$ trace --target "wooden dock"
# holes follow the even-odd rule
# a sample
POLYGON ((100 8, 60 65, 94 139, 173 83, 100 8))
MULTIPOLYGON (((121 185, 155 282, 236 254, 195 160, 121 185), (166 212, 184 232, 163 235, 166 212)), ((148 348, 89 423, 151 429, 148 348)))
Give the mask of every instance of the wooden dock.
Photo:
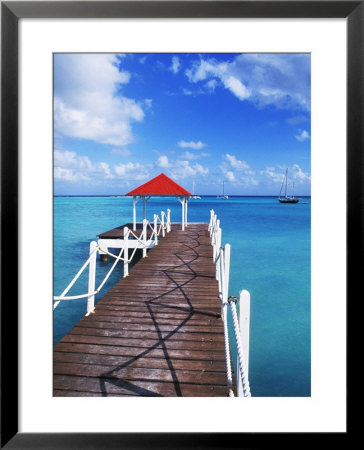
POLYGON ((97 304, 94 312, 80 321, 54 348, 54 396, 228 396, 226 375, 223 327, 221 316, 221 305, 218 293, 218 283, 215 278, 215 266, 212 256, 212 248, 207 224, 188 224, 184 232, 180 225, 173 224, 170 232, 134 266, 127 277, 120 280, 97 304))

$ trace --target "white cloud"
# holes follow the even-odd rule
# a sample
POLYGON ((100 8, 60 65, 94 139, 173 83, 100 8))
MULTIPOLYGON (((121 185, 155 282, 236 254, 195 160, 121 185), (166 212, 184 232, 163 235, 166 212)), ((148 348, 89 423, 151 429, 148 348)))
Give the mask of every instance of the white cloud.
MULTIPOLYGON (((122 146, 135 141, 130 124, 142 121, 144 117, 143 107, 133 99, 127 98, 120 94, 120 90, 123 84, 128 83, 130 79, 130 74, 119 70, 120 58, 115 55, 107 54, 56 54, 54 61, 54 130, 61 135, 75 138, 88 139, 101 143, 122 146)), ((144 103, 146 107, 151 106, 147 99, 144 103)))
POLYGON ((187 142, 183 140, 182 140, 178 142, 178 146, 181 148, 190 148, 196 150, 200 149, 206 146, 208 144, 206 144, 201 141, 196 142, 192 141, 187 142))
POLYGON ((114 168, 114 172, 115 172, 117 176, 123 180, 143 180, 149 178, 149 173, 148 166, 137 163, 128 162, 128 163, 116 165, 114 168))
POLYGON ((204 167, 200 164, 196 163, 194 166, 194 170, 195 170, 197 174, 199 174, 203 176, 208 175, 209 171, 209 169, 205 167, 204 167))
POLYGON ((293 179, 299 182, 300 183, 304 183, 308 181, 310 181, 311 178, 309 174, 310 173, 304 172, 303 171, 298 164, 294 164, 292 168, 292 171, 293 179))
POLYGON ((258 183, 253 176, 255 173, 251 168, 249 164, 245 161, 237 159, 236 156, 229 154, 224 154, 224 160, 219 167, 223 175, 226 180, 232 183, 243 185, 257 185, 258 183), (240 173, 240 175, 236 175, 235 171, 240 173))
POLYGON ((162 155, 158 158, 157 163, 157 165, 162 168, 168 168, 169 166, 168 156, 162 155))
POLYGON ((299 116, 294 116, 286 120, 287 123, 291 125, 296 125, 303 122, 306 122, 310 119, 306 116, 302 115, 297 115, 299 116))
MULTIPOLYGON (((300 184, 302 184, 310 181, 311 178, 309 172, 304 172, 298 164, 294 164, 288 168, 288 178, 289 182, 294 182, 300 184)), ((266 167, 265 170, 260 171, 260 174, 266 177, 271 181, 275 183, 281 183, 284 181, 285 173, 285 169, 281 165, 276 167, 266 167)))
POLYGON ((77 174, 73 169, 68 169, 60 167, 55 167, 54 170, 54 179, 56 180, 60 180, 74 182, 78 182, 84 180, 90 180, 90 178, 86 177, 81 174, 77 174))
POLYGON ((192 153, 187 151, 181 155, 181 159, 182 158, 189 160, 195 160, 200 158, 200 155, 195 153, 192 153))
POLYGON ((309 139, 310 139, 310 137, 309 133, 305 130, 298 130, 298 132, 299 134, 294 137, 298 140, 298 141, 303 142, 309 139))
POLYGON ((191 177, 200 176, 205 176, 209 174, 209 169, 197 163, 191 165, 190 161, 186 160, 179 160, 171 161, 164 155, 160 155, 157 160, 155 166, 161 168, 166 169, 166 173, 173 179, 179 180, 191 177))
POLYGON ((181 158, 189 160, 196 160, 200 158, 205 157, 211 156, 211 154, 203 152, 201 153, 192 153, 188 151, 185 151, 181 156, 181 158))
POLYGON ((174 74, 177 74, 180 68, 181 63, 180 62, 179 58, 175 56, 173 56, 172 59, 172 63, 170 69, 174 74))
POLYGON ((192 89, 194 90, 183 88, 182 91, 184 95, 189 96, 195 97, 199 95, 205 94, 206 93, 205 90, 199 88, 197 89, 192 89))
POLYGON ((239 179, 240 183, 241 184, 247 186, 255 186, 259 185, 259 181, 252 177, 242 177, 239 179))
POLYGON ((225 174, 225 176, 229 182, 234 182, 235 180, 235 176, 233 172, 231 171, 226 171, 225 174))
POLYGON ((71 168, 76 168, 78 164, 77 162, 76 153, 67 150, 63 151, 55 150, 54 153, 54 166, 56 167, 71 168))
POLYGON ((224 79, 224 84, 226 88, 230 89, 231 92, 241 100, 244 100, 251 96, 249 91, 239 79, 233 76, 229 76, 225 81, 224 79))
POLYGON ((146 108, 147 109, 151 109, 152 107, 152 99, 144 99, 144 104, 146 108))
POLYGON ((275 167, 266 167, 266 169, 260 171, 260 174, 267 177, 269 179, 275 183, 282 182, 284 178, 284 173, 283 173, 281 168, 277 169, 280 171, 278 173, 277 170, 275 167))
POLYGON ((306 54, 241 54, 231 61, 222 62, 212 58, 208 59, 201 59, 193 64, 185 73, 191 83, 197 83, 204 81, 204 85, 210 93, 218 84, 227 89, 241 101, 251 101, 258 107, 263 107, 269 105, 274 105, 279 108, 292 109, 310 110, 310 55, 306 54))
POLYGON ((54 176, 55 180, 61 180, 74 182, 85 181, 97 181, 99 178, 104 179, 113 179, 114 177, 110 168, 109 164, 105 162, 93 163, 90 160, 87 156, 78 156, 75 152, 55 150, 54 153, 54 176))
POLYGON ((208 81, 205 85, 205 87, 209 90, 207 91, 213 92, 215 91, 217 84, 218 84, 216 79, 212 79, 208 81))
POLYGON ((238 160, 234 155, 226 154, 225 157, 226 159, 229 163, 231 167, 239 171, 244 170, 250 169, 250 166, 244 161, 238 160))

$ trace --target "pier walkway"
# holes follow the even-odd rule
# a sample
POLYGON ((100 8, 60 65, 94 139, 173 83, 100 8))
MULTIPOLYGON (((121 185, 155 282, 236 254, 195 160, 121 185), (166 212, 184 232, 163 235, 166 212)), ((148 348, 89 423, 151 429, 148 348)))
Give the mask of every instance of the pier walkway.
POLYGON ((171 229, 146 256, 135 264, 127 277, 120 280, 97 304, 93 313, 83 318, 54 348, 54 396, 228 396, 226 372, 223 322, 221 318, 221 305, 218 282, 215 278, 216 270, 208 227, 205 223, 189 223, 185 230, 181 231, 181 224, 172 224, 171 229))

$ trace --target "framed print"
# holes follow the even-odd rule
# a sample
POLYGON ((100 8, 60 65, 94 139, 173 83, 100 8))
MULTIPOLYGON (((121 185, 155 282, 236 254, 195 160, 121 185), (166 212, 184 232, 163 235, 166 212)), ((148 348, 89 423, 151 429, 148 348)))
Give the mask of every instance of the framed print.
MULTIPOLYGON (((362 230, 363 66, 363 2, 246 2, 242 1, 28 2, 1 2, 2 63, 1 226, 1 264, 2 446, 10 448, 72 448, 219 447, 261 445, 267 438, 307 439, 310 433, 335 433, 347 438, 346 361, 346 301, 352 296, 363 267, 361 249, 362 230), (201 368, 202 347, 212 354, 215 343, 208 342, 203 315, 208 315, 209 326, 225 312, 211 310, 202 292, 212 295, 212 284, 189 285, 198 275, 192 258, 206 256, 203 239, 195 256, 179 254, 175 269, 162 269, 166 291, 160 292, 155 270, 148 283, 151 298, 142 307, 134 302, 116 303, 117 291, 97 300, 102 273, 109 279, 110 259, 124 257, 120 276, 128 287, 134 280, 127 256, 140 249, 140 258, 147 256, 146 243, 162 254, 171 231, 177 249, 176 227, 198 227, 203 220, 207 229, 196 229, 197 240, 211 233, 215 262, 228 258, 227 242, 232 244, 230 276, 234 292, 225 293, 227 263, 215 272, 204 262, 205 278, 213 278, 218 294, 232 305, 239 289, 251 289, 252 324, 250 357, 251 398, 230 399, 222 390, 214 355, 197 382, 182 364, 186 350, 201 368), (84 312, 63 308, 67 285, 86 258, 96 269, 96 279, 89 275, 87 293, 69 291, 83 298, 84 312), (170 289, 174 282, 189 306, 170 302, 170 289), (163 382, 149 380, 150 352, 157 371, 163 382), (95 235, 98 260, 84 242, 95 235), (143 345, 135 351, 142 338, 134 331, 145 323, 143 345), (151 206, 164 210, 160 215, 148 216, 151 206), (139 378, 124 384, 122 372, 139 378), (260 235, 254 234, 256 221, 264 225, 260 235), (182 328, 184 335, 180 343, 173 336, 182 328), (198 290, 198 301, 195 307, 190 293, 198 290), (217 219, 221 219, 223 238, 218 233, 217 219), (53 294, 55 310, 56 324, 50 306, 53 294), (54 372, 52 338, 57 354, 54 372), (207 221, 196 213, 207 209, 207 221), (125 335, 117 323, 128 323, 125 335), (245 240, 232 233, 237 226, 245 240), (205 334, 198 345, 198 328, 205 334), (122 341, 123 353, 114 345, 122 341)), ((243 335, 232 355, 243 381, 238 391, 250 396, 241 350, 249 343, 243 335)), ((144 279, 133 286, 132 296, 145 298, 144 279)), ((222 325, 219 352, 224 355, 222 325)), ((152 264, 152 255, 139 264, 152 264)))

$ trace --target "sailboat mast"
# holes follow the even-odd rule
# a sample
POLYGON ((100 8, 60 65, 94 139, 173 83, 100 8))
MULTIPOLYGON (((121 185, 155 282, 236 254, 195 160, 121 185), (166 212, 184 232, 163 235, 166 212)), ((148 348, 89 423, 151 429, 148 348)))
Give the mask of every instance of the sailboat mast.
POLYGON ((288 172, 288 168, 286 169, 286 173, 285 188, 285 197, 287 197, 287 178, 288 178, 287 176, 288 172))

